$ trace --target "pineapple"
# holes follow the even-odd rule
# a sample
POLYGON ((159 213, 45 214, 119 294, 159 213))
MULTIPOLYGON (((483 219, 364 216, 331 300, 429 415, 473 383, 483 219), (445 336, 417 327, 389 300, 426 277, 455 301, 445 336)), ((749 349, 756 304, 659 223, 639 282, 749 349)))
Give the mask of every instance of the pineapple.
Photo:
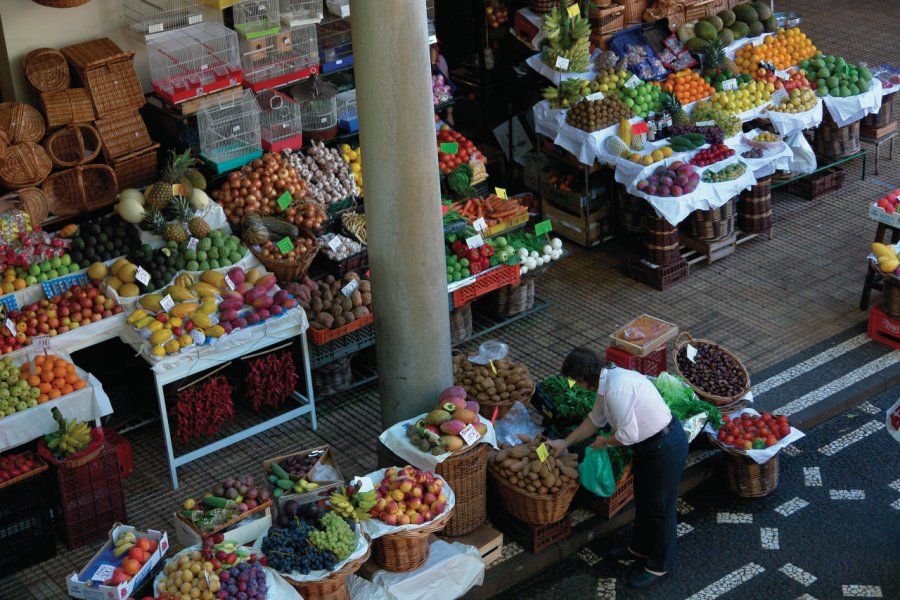
POLYGON ((207 237, 210 232, 209 226, 203 218, 195 215, 194 217, 190 218, 187 223, 189 232, 194 238, 201 239, 207 237))
POLYGON ((149 230, 164 238, 167 241, 174 241, 178 243, 188 241, 189 235, 183 224, 179 222, 167 222, 164 215, 159 209, 151 207, 146 211, 144 222, 149 230))
MULTIPOLYGON (((148 206, 161 210, 167 207, 174 197, 173 185, 184 179, 188 171, 196 161, 190 154, 190 150, 186 150, 183 154, 179 155, 171 150, 169 162, 161 174, 161 179, 148 187, 145 193, 145 199, 148 206)), ((188 198, 191 193, 187 193, 188 198)))
POLYGON ((680 102, 678 100, 672 93, 664 92, 662 105, 664 110, 669 113, 672 118, 673 125, 690 124, 691 122, 690 118, 683 109, 680 102))
POLYGON ((707 50, 704 56, 704 63, 702 73, 704 77, 712 78, 718 75, 723 75, 726 79, 731 78, 740 73, 739 69, 735 63, 726 56, 724 44, 718 39, 714 39, 708 42, 707 50))
POLYGON ((566 0, 562 0, 559 7, 555 7, 543 17, 545 36, 548 44, 542 51, 542 61, 556 69, 571 72, 584 72, 590 67, 590 40, 591 28, 589 20, 583 16, 569 17, 567 9, 568 5, 566 0), (569 59, 568 67, 564 69, 559 69, 556 65, 557 56, 569 59))

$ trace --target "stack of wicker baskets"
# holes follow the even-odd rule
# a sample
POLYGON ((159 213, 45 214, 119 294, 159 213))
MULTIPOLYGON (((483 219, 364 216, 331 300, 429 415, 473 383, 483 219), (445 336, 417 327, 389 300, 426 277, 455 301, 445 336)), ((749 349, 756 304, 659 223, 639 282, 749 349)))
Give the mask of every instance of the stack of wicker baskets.
POLYGON ((456 503, 452 514, 444 529, 445 534, 452 537, 464 535, 478 528, 486 520, 487 478, 487 459, 490 445, 484 443, 475 443, 456 452, 435 467, 435 472, 444 479, 453 491, 456 498, 456 503))
POLYGON ((771 199, 771 177, 767 177, 758 180, 750 189, 742 192, 738 204, 737 226, 744 232, 754 234, 769 232, 772 228, 773 222, 771 199))
POLYGON ((662 266, 672 264, 681 260, 679 231, 677 227, 672 225, 664 218, 653 215, 647 215, 644 242, 647 260, 654 264, 662 266))
POLYGON ((813 150, 817 156, 827 159, 839 159, 859 152, 861 148, 860 141, 860 121, 855 121, 843 127, 838 126, 826 109, 822 122, 816 130, 813 140, 813 150))
POLYGON ((732 198, 719 208, 708 210, 697 210, 691 213, 686 225, 690 236, 700 241, 714 241, 726 238, 734 233, 735 221, 735 198, 732 198))

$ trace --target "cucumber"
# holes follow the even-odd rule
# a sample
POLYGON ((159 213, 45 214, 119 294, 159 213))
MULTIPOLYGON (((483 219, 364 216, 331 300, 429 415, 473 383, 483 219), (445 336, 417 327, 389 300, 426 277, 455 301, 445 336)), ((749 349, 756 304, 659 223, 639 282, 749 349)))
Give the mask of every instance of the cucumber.
POLYGON ((273 475, 277 476, 278 480, 290 479, 289 474, 277 463, 274 462, 269 465, 270 470, 271 470, 273 475))
POLYGON ((269 474, 267 478, 270 483, 272 484, 276 484, 279 479, 278 475, 273 474, 269 474))
POLYGON ((276 487, 271 495, 276 498, 280 498, 283 494, 285 490, 279 487, 276 487))
POLYGON ((206 496, 201 499, 201 502, 213 508, 217 508, 222 509, 228 508, 231 501, 227 500, 229 499, 213 496, 206 496))
POLYGON ((281 489, 286 491, 292 489, 294 485, 293 481, 289 479, 278 479, 277 486, 281 489))

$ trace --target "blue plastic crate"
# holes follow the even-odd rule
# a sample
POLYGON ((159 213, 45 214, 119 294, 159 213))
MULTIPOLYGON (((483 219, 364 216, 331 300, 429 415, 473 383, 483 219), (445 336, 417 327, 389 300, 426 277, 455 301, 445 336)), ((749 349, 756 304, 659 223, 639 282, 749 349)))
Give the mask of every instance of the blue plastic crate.
POLYGON ((41 283, 46 297, 49 298, 59 295, 67 291, 74 286, 83 285, 87 285, 90 281, 86 273, 76 273, 41 283))
POLYGON ((14 294, 10 294, 1 298, 0 299, 0 304, 6 307, 6 311, 7 313, 18 310, 18 304, 14 294))
POLYGON ((324 52, 321 52, 321 73, 326 74, 346 69, 354 65, 354 59, 352 54, 345 55, 331 60, 326 60, 324 52))

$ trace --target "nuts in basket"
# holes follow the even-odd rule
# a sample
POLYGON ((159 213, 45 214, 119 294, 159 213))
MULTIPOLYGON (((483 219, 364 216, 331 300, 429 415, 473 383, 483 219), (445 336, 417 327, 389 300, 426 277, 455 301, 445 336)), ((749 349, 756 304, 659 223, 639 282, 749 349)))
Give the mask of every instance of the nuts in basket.
POLYGON ((679 349, 676 357, 677 365, 682 375, 692 384, 704 392, 718 396, 725 397, 735 396, 748 388, 749 382, 741 365, 732 355, 717 345, 694 340, 690 343, 698 351, 691 361, 687 356, 687 343, 679 349))
POLYGON ((565 489, 579 484, 578 459, 576 454, 570 454, 555 457, 549 454, 543 462, 539 459, 537 450, 544 440, 543 436, 539 435, 533 439, 519 433, 519 439, 524 443, 514 446, 507 446, 494 453, 491 458, 491 466, 494 474, 506 480, 511 484, 527 492, 541 495, 556 494, 565 489))
POLYGON ((519 363, 515 363, 507 358, 498 359, 484 365, 472 363, 465 354, 458 354, 453 357, 453 368, 454 382, 464 388, 468 397, 480 403, 498 404, 505 401, 513 401, 530 392, 534 387, 534 383, 527 367, 519 363))

